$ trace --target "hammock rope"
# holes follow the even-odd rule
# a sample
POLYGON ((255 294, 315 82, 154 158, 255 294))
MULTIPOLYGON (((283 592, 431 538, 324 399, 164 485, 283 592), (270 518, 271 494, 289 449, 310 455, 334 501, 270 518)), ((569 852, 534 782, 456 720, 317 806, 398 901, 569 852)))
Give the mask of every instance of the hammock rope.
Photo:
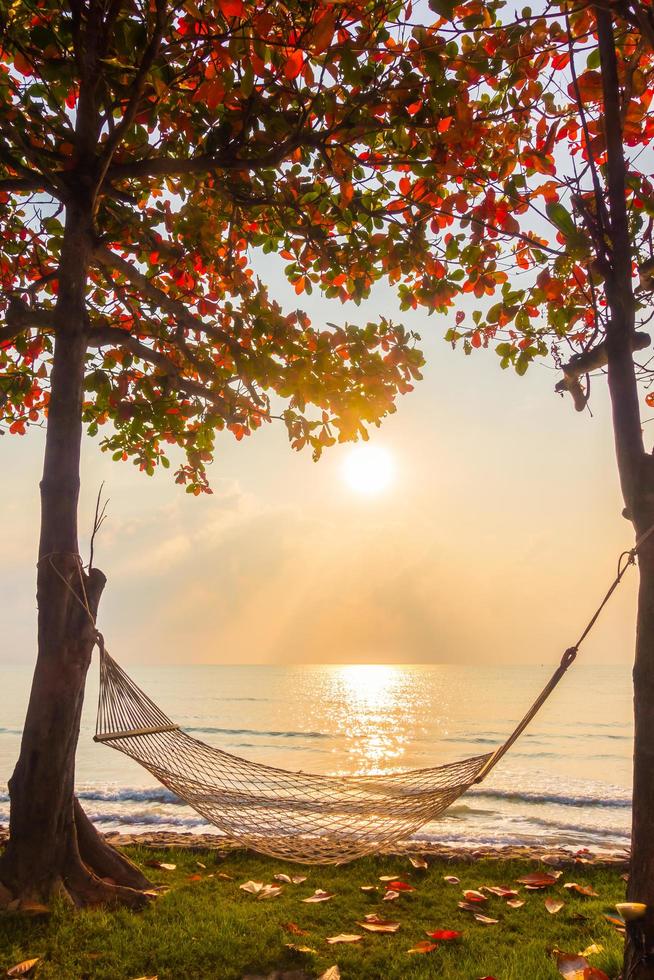
POLYGON ((56 552, 43 556, 86 611, 93 625, 100 654, 100 684, 95 741, 109 746, 135 760, 177 796, 226 835, 252 849, 277 858, 311 864, 340 864, 405 841, 425 824, 439 816, 473 785, 484 780, 532 721, 574 661, 581 646, 628 569, 635 563, 639 548, 654 531, 654 524, 619 559, 616 577, 574 646, 567 648, 555 672, 508 738, 493 752, 436 767, 382 775, 340 777, 284 770, 244 759, 201 742, 183 731, 143 692, 107 652, 102 634, 98 631, 85 594, 82 560, 77 556, 81 592, 75 590, 53 562, 56 552))

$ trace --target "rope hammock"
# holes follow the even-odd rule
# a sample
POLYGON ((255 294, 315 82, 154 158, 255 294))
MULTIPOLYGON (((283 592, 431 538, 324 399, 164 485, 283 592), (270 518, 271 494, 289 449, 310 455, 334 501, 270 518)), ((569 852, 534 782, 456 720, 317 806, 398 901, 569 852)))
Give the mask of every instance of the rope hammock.
POLYGON ((253 850, 278 858, 310 864, 341 864, 406 840, 422 826, 440 815, 474 784, 483 781, 534 718, 575 659, 578 650, 630 565, 634 564, 639 546, 654 530, 654 525, 637 542, 633 549, 620 555, 616 577, 575 645, 566 650, 554 674, 509 737, 494 752, 435 767, 385 775, 340 777, 289 771, 249 761, 199 741, 180 729, 128 676, 106 651, 102 634, 95 632, 100 652, 100 688, 95 740, 128 755, 223 833, 253 850))

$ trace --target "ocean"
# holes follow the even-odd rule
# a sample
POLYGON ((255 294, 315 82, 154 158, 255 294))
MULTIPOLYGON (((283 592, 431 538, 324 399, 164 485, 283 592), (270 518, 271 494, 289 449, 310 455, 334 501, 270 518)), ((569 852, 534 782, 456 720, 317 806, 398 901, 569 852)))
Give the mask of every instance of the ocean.
MULTIPOLYGON (((552 667, 445 665, 171 666, 128 667, 128 672, 165 712, 195 736, 232 754, 283 768, 333 774, 369 774, 432 766, 490 751, 508 735, 546 681, 552 667)), ((468 848, 522 844, 606 852, 626 849, 629 841, 632 732, 630 668, 600 667, 575 664, 533 723, 483 785, 473 788, 441 817, 419 831, 418 840, 468 848)), ((123 754, 93 742, 97 683, 95 662, 90 674, 77 763, 77 789, 87 811, 101 830, 207 832, 214 829, 123 754)), ((30 681, 30 668, 3 666, 0 670, 0 824, 7 823, 9 807, 6 784, 16 759, 30 681)))

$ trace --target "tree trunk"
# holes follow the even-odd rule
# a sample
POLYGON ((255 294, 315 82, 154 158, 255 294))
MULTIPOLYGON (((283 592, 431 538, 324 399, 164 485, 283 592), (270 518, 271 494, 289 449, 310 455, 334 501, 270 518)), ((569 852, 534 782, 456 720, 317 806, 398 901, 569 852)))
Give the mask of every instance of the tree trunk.
POLYGON ((626 950, 624 980, 654 980, 654 541, 651 537, 641 549, 639 556, 640 576, 635 667, 634 665, 634 705, 635 729, 633 782, 632 855, 628 892, 629 901, 645 903, 649 908, 645 919, 638 919, 628 926, 628 940, 626 950))
POLYGON ((93 830, 74 797, 75 758, 86 677, 95 641, 94 620, 106 577, 97 569, 84 573, 78 553, 77 518, 86 342, 85 292, 92 245, 90 209, 74 202, 68 205, 59 274, 59 288, 55 321, 56 333, 43 476, 41 484, 41 531, 37 580, 38 624, 38 653, 19 759, 9 785, 11 805, 9 843, 0 862, 0 878, 14 902, 46 902, 55 894, 66 894, 77 904, 117 900, 143 903, 143 896, 126 885, 140 888, 148 885, 144 876, 93 830))

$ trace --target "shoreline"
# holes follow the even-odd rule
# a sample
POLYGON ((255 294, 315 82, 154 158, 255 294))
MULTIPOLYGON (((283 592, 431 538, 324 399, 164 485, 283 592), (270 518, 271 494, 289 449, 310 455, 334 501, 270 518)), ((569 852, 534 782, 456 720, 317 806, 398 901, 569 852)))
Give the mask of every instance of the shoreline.
MULTIPOLYGON (((376 854, 385 856, 394 855, 400 856, 423 855, 440 861, 473 863, 483 859, 512 860, 524 860, 557 867, 585 864, 597 867, 609 867, 617 869, 628 869, 629 855, 626 851, 604 852, 594 852, 588 849, 571 850, 563 848, 551 848, 526 845, 510 845, 467 848, 426 843, 417 841, 401 846, 380 849, 376 854)), ((135 833, 113 831, 104 835, 108 842, 120 847, 135 846, 156 849, 174 848, 191 851, 215 850, 226 854, 236 850, 247 850, 239 842, 227 840, 224 836, 209 833, 199 834, 158 831, 135 833)))

